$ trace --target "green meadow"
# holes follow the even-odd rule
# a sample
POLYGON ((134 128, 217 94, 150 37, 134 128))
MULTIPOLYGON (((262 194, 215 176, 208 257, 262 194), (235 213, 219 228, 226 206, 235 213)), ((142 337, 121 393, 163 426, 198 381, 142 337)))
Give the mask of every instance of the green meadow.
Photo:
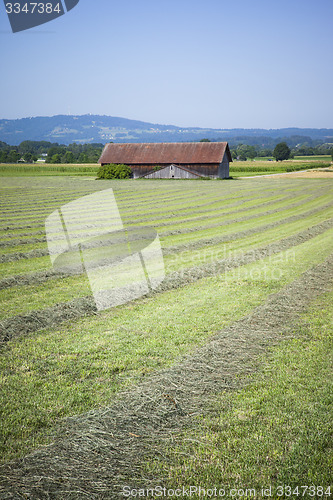
MULTIPOLYGON (((156 455, 143 453, 141 467, 144 475, 171 488, 194 484, 208 488, 213 486, 261 489, 263 485, 322 486, 326 490, 316 490, 317 497, 328 498, 333 460, 331 441, 332 375, 333 275, 329 263, 333 253, 333 184, 331 179, 260 178, 261 173, 283 171, 292 167, 291 162, 268 162, 234 162, 230 175, 257 173, 259 178, 209 181, 153 180, 94 181, 96 166, 53 166, 0 166, 1 184, 0 249, 0 386, 0 444, 2 465, 19 459, 53 444, 58 429, 66 419, 111 407, 123 390, 130 391, 165 370, 172 371, 235 323, 251 316, 258 309, 296 283, 302 284, 307 273, 324 268, 322 279, 328 285, 313 287, 313 297, 309 296, 312 280, 298 287, 299 294, 305 297, 302 312, 292 301, 288 302, 286 321, 293 329, 286 334, 283 322, 273 341, 257 346, 243 334, 243 349, 258 349, 258 362, 235 367, 233 390, 216 386, 207 406, 209 410, 193 417, 189 425, 174 428, 172 439, 155 443, 156 455), (99 312, 83 306, 94 302, 88 278, 85 274, 65 275, 54 272, 48 252, 44 221, 54 210, 80 197, 109 188, 113 190, 125 229, 147 226, 156 229, 161 243, 166 278, 158 289, 131 302, 99 312), (68 309, 76 315, 67 318, 68 309)), ((303 167, 297 160, 293 168, 303 167)))

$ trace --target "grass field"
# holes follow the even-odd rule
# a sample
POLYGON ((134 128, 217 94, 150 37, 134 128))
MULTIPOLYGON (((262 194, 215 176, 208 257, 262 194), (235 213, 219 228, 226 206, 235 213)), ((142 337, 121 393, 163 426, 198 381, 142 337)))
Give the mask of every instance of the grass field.
POLYGON ((332 480, 332 399, 331 384, 323 384, 323 378, 332 381, 333 315, 332 306, 333 292, 323 297, 303 316, 292 341, 286 342, 274 350, 270 359, 265 361, 259 374, 253 375, 244 388, 236 394, 223 392, 210 409, 210 415, 203 419, 194 431, 176 436, 171 447, 163 452, 168 455, 168 461, 151 463, 152 468, 170 488, 176 489, 181 484, 188 488, 192 485, 198 485, 207 490, 217 485, 227 492, 233 489, 246 491, 255 490, 259 498, 263 487, 271 487, 272 497, 304 496, 329 498, 332 494, 331 484, 332 480))
POLYGON ((0 314, 0 422, 2 463, 0 497, 65 498, 116 498, 123 485, 192 485, 246 488, 270 485, 320 485, 326 488, 321 497, 328 498, 329 466, 333 464, 330 413, 332 408, 331 373, 333 262, 333 184, 331 179, 294 179, 262 178, 215 181, 95 181, 93 176, 62 176, 60 171, 30 178, 28 169, 20 176, 1 167, 0 292, 2 306, 0 314), (166 277, 158 289, 135 301, 97 313, 87 277, 55 273, 48 255, 44 224, 47 216, 59 207, 82 196, 112 187, 125 228, 149 226, 157 230, 162 246, 166 277))
MULTIPOLYGON (((315 157, 297 157, 294 159, 281 162, 272 161, 267 158, 257 158, 253 161, 233 161, 230 165, 230 176, 237 178, 238 177, 270 174, 275 173, 282 173, 330 166, 332 157, 323 155, 315 157)), ((59 176, 87 176, 89 175, 96 176, 99 165, 91 164, 0 164, 0 176, 59 176)))
POLYGON ((66 175, 73 176, 84 176, 91 175, 96 176, 99 165, 93 164, 0 164, 0 176, 25 176, 29 177, 34 176, 62 176, 66 175))

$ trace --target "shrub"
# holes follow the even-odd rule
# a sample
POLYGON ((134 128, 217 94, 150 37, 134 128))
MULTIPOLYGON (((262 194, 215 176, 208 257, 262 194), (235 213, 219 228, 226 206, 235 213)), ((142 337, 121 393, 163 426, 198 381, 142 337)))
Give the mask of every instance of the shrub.
POLYGON ((100 167, 97 173, 97 178, 100 179, 124 179, 129 178, 132 176, 132 172, 130 167, 126 165, 122 164, 116 165, 118 164, 109 164, 100 167))

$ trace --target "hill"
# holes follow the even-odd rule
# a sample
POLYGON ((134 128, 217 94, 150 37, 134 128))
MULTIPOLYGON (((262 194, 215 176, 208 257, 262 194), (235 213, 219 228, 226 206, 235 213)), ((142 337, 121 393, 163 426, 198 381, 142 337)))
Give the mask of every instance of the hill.
POLYGON ((172 125, 163 125, 117 117, 96 115, 58 115, 50 117, 33 117, 13 120, 5 119, 0 119, 0 140, 11 145, 18 145, 24 140, 56 142, 67 145, 74 142, 79 144, 88 143, 125 142, 170 142, 195 141, 205 138, 212 140, 218 140, 229 141, 233 146, 242 143, 264 147, 272 147, 281 140, 287 140, 289 145, 295 146, 299 143, 307 143, 311 146, 328 142, 333 142, 333 129, 308 129, 295 128, 273 129, 216 129, 192 127, 185 128, 172 125))

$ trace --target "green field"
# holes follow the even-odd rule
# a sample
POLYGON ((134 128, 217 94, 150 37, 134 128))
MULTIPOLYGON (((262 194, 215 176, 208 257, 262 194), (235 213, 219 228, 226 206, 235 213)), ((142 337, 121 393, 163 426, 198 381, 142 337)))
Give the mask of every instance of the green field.
POLYGON ((294 161, 300 160, 311 161, 326 161, 330 162, 332 159, 330 155, 320 155, 318 156, 295 156, 294 161))
MULTIPOLYGON (((332 409, 331 372, 333 265, 333 180, 261 178, 218 181, 177 180, 95 181, 89 166, 69 166, 66 177, 61 170, 43 170, 44 175, 31 176, 30 167, 0 167, 1 181, 0 256, 0 388, 1 477, 0 498, 17 498, 77 498, 115 498, 125 483, 134 487, 162 484, 173 489, 181 484, 245 488, 284 484, 326 486, 321 497, 327 498, 331 479, 328 466, 333 464, 330 415, 332 409), (97 313, 87 275, 62 275, 52 269, 45 236, 45 218, 56 209, 80 197, 109 188, 113 189, 124 227, 152 227, 158 232, 162 247, 166 277, 158 289, 134 301, 97 313)), ((236 162, 248 172, 258 162, 236 162)), ((266 161, 262 172, 282 166, 266 161)))
MULTIPOLYGON (((233 161, 230 165, 230 176, 235 177, 241 177, 261 175, 276 173, 283 173, 292 171, 321 168, 330 166, 331 162, 331 156, 323 156, 313 157, 297 157, 294 159, 281 162, 270 161, 268 158, 257 158, 253 161, 233 161)), ((0 164, 0 177, 5 176, 65 176, 88 176, 86 175, 96 176, 99 165, 91 164, 46 164, 0 164)))
POLYGON ((99 165, 93 164, 0 164, 0 176, 25 176, 29 177, 34 176, 62 176, 66 175, 73 176, 84 176, 91 175, 96 176, 99 165))

